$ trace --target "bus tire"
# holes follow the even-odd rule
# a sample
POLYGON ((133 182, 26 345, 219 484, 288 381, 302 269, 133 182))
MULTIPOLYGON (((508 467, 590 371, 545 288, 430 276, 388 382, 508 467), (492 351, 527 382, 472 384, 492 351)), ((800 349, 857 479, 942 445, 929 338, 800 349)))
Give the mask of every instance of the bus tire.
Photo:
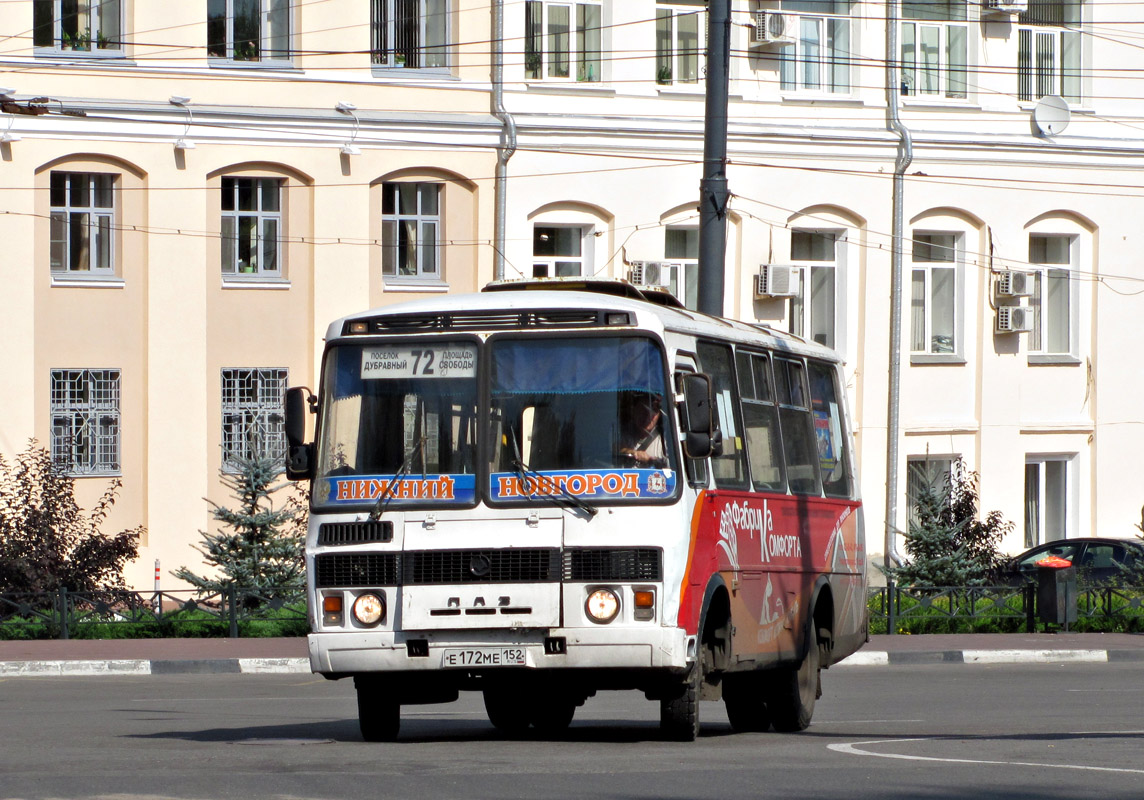
POLYGON ((766 700, 775 730, 781 732, 795 732, 805 730, 810 724, 819 690, 821 649, 816 638, 808 644, 806 656, 798 667, 778 669, 768 689, 766 700))
POLYGON ((555 696, 536 700, 531 715, 531 721, 534 728, 541 733, 551 735, 557 734, 567 729, 573 720, 577 706, 576 702, 573 698, 561 696, 555 696))
POLYGON ((700 686, 702 678, 701 662, 697 661, 692 667, 686 680, 681 686, 678 692, 660 700, 660 723, 661 731, 666 738, 675 741, 694 741, 698 736, 700 726, 699 711, 700 686))
POLYGON ((727 715, 733 730, 740 733, 753 732, 767 732, 772 724, 771 715, 767 705, 765 689, 760 676, 754 674, 723 678, 723 698, 727 715))
POLYGON ((528 709, 517 693, 508 688, 502 687, 484 689, 483 694, 484 704, 489 720, 496 729, 504 733, 515 736, 523 734, 529 726, 530 722, 528 709))
POLYGON ((366 742, 387 742, 396 740, 400 727, 400 704, 385 693, 366 683, 358 683, 357 688, 357 701, 360 733, 366 742))

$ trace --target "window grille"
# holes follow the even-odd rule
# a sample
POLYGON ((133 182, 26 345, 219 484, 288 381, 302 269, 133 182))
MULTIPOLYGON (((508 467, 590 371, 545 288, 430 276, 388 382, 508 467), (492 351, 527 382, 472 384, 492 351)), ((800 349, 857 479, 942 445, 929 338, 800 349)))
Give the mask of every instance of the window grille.
POLYGON ((267 458, 285 463, 287 447, 284 429, 284 400, 289 370, 282 368, 229 368, 222 370, 222 430, 223 468, 228 471, 239 471, 240 461, 267 458))
POLYGON ((51 373, 51 452, 53 460, 64 465, 71 474, 81 475, 118 474, 121 469, 120 446, 120 371, 115 369, 53 369, 51 373))

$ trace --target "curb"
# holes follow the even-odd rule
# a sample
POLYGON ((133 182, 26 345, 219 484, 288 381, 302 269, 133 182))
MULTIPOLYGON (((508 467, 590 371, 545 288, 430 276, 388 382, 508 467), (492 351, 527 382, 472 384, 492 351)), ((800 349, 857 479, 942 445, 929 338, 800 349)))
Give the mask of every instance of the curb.
POLYGON ((946 664, 1032 664, 1067 663, 1144 662, 1144 650, 1055 650, 1051 649, 1033 650, 967 650, 903 652, 871 651, 860 651, 839 662, 835 667, 864 666, 946 664))
POLYGON ((230 659, 176 660, 65 660, 0 662, 0 677, 75 677, 197 674, 311 674, 309 658, 235 658, 230 659))
MULTIPOLYGON (((77 677, 218 674, 311 674, 309 658, 220 658, 216 659, 53 660, 0 662, 0 677, 77 677)), ((1121 662, 1144 663, 1144 650, 1048 649, 976 650, 959 650, 887 652, 883 651, 859 651, 840 662, 834 667, 911 666, 946 664, 988 665, 1011 664, 1114 663, 1121 662)))

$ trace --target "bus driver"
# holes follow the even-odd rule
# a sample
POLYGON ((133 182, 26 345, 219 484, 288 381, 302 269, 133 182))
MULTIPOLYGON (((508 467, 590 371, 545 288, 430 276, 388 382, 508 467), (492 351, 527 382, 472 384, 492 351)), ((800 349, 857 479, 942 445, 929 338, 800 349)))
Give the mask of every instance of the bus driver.
POLYGON ((622 412, 623 413, 620 454, 635 461, 638 468, 664 468, 667 464, 662 433, 661 395, 633 391, 626 400, 622 412))

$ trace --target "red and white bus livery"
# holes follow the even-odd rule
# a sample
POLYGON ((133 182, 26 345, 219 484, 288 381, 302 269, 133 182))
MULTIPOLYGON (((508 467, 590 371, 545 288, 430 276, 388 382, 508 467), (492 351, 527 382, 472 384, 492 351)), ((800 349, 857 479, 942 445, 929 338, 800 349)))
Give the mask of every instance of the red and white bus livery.
POLYGON ((340 319, 329 327, 317 397, 295 388, 287 394, 288 475, 312 480, 307 569, 311 613, 310 660, 315 673, 355 680, 361 730, 367 741, 397 737, 402 705, 450 702, 462 691, 481 691, 491 723, 505 732, 556 731, 570 724, 579 705, 600 690, 636 689, 660 704, 662 730, 671 738, 690 740, 698 734, 700 701, 722 699, 736 731, 800 730, 810 724, 822 671, 866 642, 866 555, 848 417, 838 354, 786 333, 685 310, 667 295, 615 281, 567 280, 498 282, 479 294, 403 304, 340 319), (317 413, 314 440, 306 439, 307 406, 317 413))

